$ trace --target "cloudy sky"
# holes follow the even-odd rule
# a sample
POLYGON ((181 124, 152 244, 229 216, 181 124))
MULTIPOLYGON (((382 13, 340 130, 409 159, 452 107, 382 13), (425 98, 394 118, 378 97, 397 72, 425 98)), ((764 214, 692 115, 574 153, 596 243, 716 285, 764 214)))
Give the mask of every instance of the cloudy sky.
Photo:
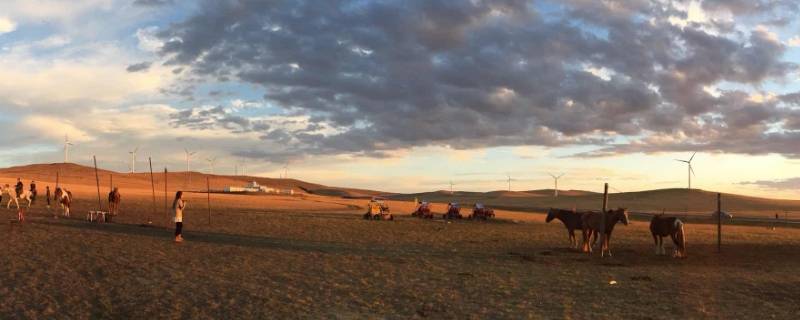
POLYGON ((547 172, 567 174, 560 183, 561 188, 599 190, 607 180, 618 192, 686 186, 686 166, 673 159, 687 159, 696 150, 694 185, 702 189, 800 199, 800 20, 800 5, 790 0, 623 1, 577 0, 529 1, 436 0, 216 1, 146 0, 8 0, 0 2, 0 120, 2 127, 0 165, 63 161, 64 134, 74 143, 70 161, 86 164, 97 153, 101 166, 118 171, 130 170, 129 151, 139 146, 137 170, 152 156, 156 167, 185 171, 184 148, 194 151, 193 170, 210 171, 206 158, 216 158, 216 173, 233 173, 237 165, 250 174, 278 177, 288 162, 288 176, 326 184, 398 191, 448 189, 450 180, 461 190, 504 190, 511 175, 513 190, 553 187, 547 172))

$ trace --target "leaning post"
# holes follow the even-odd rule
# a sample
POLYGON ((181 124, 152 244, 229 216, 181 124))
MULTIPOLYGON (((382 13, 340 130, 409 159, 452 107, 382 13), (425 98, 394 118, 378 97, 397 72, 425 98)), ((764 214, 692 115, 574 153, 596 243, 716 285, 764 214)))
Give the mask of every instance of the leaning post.
POLYGON ((99 178, 97 166, 96 156, 93 155, 94 171, 95 171, 96 181, 97 192, 98 202, 98 211, 102 211, 101 199, 100 192, 99 178))

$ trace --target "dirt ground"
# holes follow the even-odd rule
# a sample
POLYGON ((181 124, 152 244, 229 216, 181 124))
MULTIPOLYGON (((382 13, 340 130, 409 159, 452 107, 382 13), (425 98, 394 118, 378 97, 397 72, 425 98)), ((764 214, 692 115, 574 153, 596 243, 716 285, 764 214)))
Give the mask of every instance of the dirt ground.
MULTIPOLYGON (((725 226, 723 253, 716 253, 716 227, 711 225, 687 224, 689 258, 684 260, 655 256, 646 221, 618 227, 612 240, 613 258, 590 256, 569 250, 565 231, 558 221, 546 225, 542 214, 499 212, 500 219, 491 222, 420 220, 408 216, 412 205, 407 202, 390 202, 397 221, 366 221, 359 218, 366 201, 312 196, 272 196, 212 195, 212 217, 209 225, 205 194, 188 194, 189 204, 185 219, 185 243, 172 243, 172 227, 164 206, 163 194, 158 195, 155 214, 149 190, 123 192, 123 212, 112 225, 82 221, 87 211, 97 207, 96 189, 86 186, 73 186, 78 199, 71 219, 54 218, 55 209, 47 211, 41 198, 28 213, 26 224, 11 223, 17 211, 1 208, 0 240, 0 318, 173 318, 177 319, 264 318, 399 319, 419 318, 452 319, 521 318, 608 319, 739 318, 790 318, 800 314, 797 298, 800 294, 800 229, 725 226), (153 226, 138 226, 150 218, 153 226)), ((440 203, 433 209, 445 211, 440 203)))

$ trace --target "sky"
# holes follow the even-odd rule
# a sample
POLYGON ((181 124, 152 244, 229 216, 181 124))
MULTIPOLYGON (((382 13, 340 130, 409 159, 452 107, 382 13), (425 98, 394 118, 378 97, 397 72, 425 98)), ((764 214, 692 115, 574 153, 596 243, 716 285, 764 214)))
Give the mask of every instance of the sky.
POLYGON ((621 1, 599 0, 521 1, 446 0, 212 1, 150 0, 8 0, 0 2, 0 124, 5 134, 0 137, 0 166, 64 161, 65 135, 72 144, 69 161, 89 165, 94 154, 102 168, 125 172, 131 168, 130 152, 138 147, 136 169, 142 172, 151 156, 156 169, 186 170, 186 150, 192 151, 191 170, 223 174, 243 173, 270 177, 284 176, 325 184, 400 192, 450 189, 480 191, 508 189, 527 190, 554 187, 550 174, 563 174, 558 188, 599 191, 607 181, 615 192, 687 187, 688 171, 684 162, 694 154, 692 186, 700 189, 800 200, 800 38, 799 3, 789 0, 621 1))

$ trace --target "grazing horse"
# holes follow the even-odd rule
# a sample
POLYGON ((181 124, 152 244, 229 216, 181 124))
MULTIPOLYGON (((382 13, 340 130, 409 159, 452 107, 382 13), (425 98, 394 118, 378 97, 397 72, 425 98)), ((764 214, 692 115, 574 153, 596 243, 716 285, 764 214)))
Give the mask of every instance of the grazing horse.
MULTIPOLYGON (((578 243, 575 234, 575 230, 583 230, 582 216, 587 212, 577 212, 574 210, 569 210, 550 208, 548 211, 547 216, 545 221, 548 223, 555 219, 557 219, 561 221, 567 229, 570 243, 570 246, 576 249, 578 248, 578 243)), ((594 239, 596 242, 596 237, 594 239)))
POLYGON ((27 206, 29 209, 32 201, 31 195, 28 191, 22 190, 22 192, 17 192, 18 190, 11 188, 9 184, 5 184, 2 188, 0 195, 8 194, 9 198, 7 205, 7 209, 10 209, 10 205, 12 201, 16 204, 17 209, 20 208, 18 199, 23 200, 27 200, 27 206))
POLYGON ((109 212, 109 216, 113 216, 118 214, 119 206, 121 202, 121 196, 119 191, 117 187, 114 187, 112 191, 108 194, 109 212))
POLYGON ((71 204, 73 197, 71 192, 61 187, 56 187, 54 194, 54 199, 61 207, 64 211, 63 215, 66 217, 70 217, 70 210, 71 204))
POLYGON ((686 258, 686 250, 684 224, 681 220, 676 217, 667 217, 660 214, 653 217, 650 223, 650 230, 654 240, 656 248, 656 255, 666 255, 666 251, 663 242, 663 237, 670 236, 675 245, 675 250, 672 257, 681 258, 686 258))
POLYGON ((583 230, 583 252, 591 253, 593 247, 589 244, 592 234, 601 239, 601 257, 604 257, 606 252, 608 252, 608 257, 612 255, 609 247, 611 235, 616 224, 621 221, 625 225, 629 224, 627 209, 619 208, 620 209, 610 210, 604 214, 601 212, 591 212, 587 213, 582 216, 583 230))

